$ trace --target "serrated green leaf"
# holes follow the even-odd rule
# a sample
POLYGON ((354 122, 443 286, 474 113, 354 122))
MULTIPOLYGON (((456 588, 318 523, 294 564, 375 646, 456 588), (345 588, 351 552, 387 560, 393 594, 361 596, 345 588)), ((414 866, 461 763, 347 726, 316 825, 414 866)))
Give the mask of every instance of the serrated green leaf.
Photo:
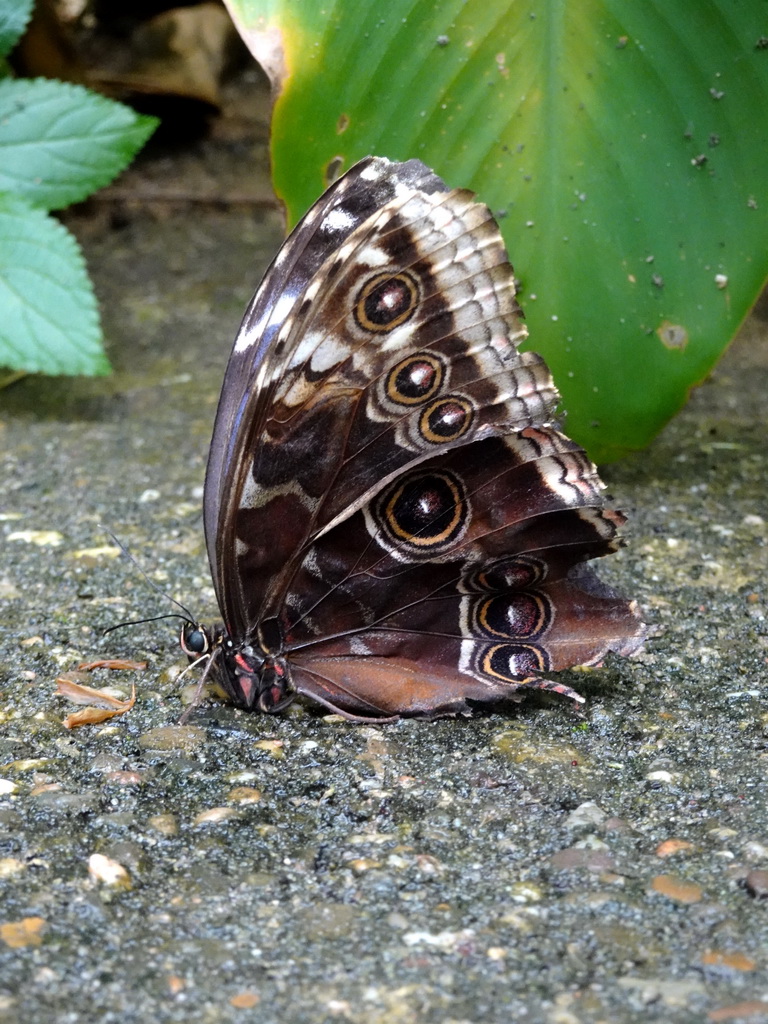
POLYGON ((78 243, 65 227, 46 213, 15 196, 0 193, 0 366, 31 372, 93 375, 109 373, 110 367, 102 348, 97 304, 78 243))
POLYGON ((95 190, 107 184, 128 164, 156 127, 158 119, 137 114, 129 108, 76 85, 46 80, 6 80, 0 81, 0 191, 13 192, 23 196, 32 204, 47 209, 57 209, 82 200, 95 190))
POLYGON ((11 52, 23 34, 31 16, 35 0, 0 0, 0 57, 4 57, 11 52))
POLYGON ((531 345, 549 361, 568 413, 567 430, 600 460, 646 444, 711 369, 758 295, 768 273, 768 45, 768 4, 751 0, 537 0, 527 5, 501 0, 340 0, 300 5, 291 0, 227 0, 241 33, 268 70, 278 93, 273 116, 272 151, 275 184, 294 222, 321 192, 329 166, 347 167, 370 152, 396 159, 420 157, 453 185, 473 188, 494 211, 507 213, 500 223, 523 290, 531 345))

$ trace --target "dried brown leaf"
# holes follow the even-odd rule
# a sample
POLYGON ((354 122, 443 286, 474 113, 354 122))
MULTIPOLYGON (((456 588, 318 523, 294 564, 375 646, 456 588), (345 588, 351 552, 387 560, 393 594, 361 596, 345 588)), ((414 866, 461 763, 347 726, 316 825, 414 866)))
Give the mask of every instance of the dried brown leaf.
MULTIPOLYGON (((81 705, 95 704, 100 707, 121 711, 128 710, 128 701, 116 697, 104 691, 81 685, 65 677, 55 679, 58 687, 53 696, 61 696, 76 704, 81 705)), ((134 687, 130 707, 135 696, 135 685, 134 687)))
POLYGON ((124 714, 134 706, 136 694, 134 684, 131 696, 128 700, 120 700, 102 692, 94 690, 71 683, 67 680, 57 679, 59 687, 55 694, 63 696, 79 704, 93 699, 108 707, 88 706, 79 711, 67 716, 62 723, 66 729, 71 729, 86 725, 99 724, 112 718, 124 714))

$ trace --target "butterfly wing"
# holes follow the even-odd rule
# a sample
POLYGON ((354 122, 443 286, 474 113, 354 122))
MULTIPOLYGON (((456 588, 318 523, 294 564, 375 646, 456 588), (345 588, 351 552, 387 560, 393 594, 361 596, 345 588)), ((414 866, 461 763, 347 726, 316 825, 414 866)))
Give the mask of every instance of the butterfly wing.
POLYGON ((582 561, 613 551, 622 516, 603 507, 597 475, 581 449, 550 426, 558 395, 541 357, 516 350, 526 333, 514 297, 514 281, 500 234, 487 208, 462 190, 451 191, 417 160, 401 165, 375 157, 357 165, 322 197, 285 244, 246 314, 225 378, 206 480, 206 532, 216 588, 228 633, 239 644, 249 643, 266 620, 277 620, 298 690, 351 714, 443 713, 538 682, 547 670, 599 661, 609 649, 629 653, 640 644, 643 631, 634 606, 601 586, 582 561))
MULTIPOLYGON (((300 320, 308 289, 316 292, 323 278, 321 268, 331 254, 339 249, 354 230, 394 199, 397 191, 417 191, 427 194, 448 189, 442 180, 417 159, 395 165, 382 157, 363 160, 327 190, 294 229, 271 264, 246 311, 225 372, 208 459, 204 498, 204 525, 210 565, 219 606, 230 636, 244 636, 254 627, 243 609, 242 588, 233 586, 237 522, 244 498, 258 482, 253 466, 271 409, 271 403, 290 354, 285 342, 286 328, 300 320)), ((255 586, 269 590, 269 576, 261 572, 255 586)), ((293 331, 293 342, 298 345, 300 332, 293 331)), ((288 461, 292 457, 287 451, 278 461, 288 461)))
POLYGON ((523 687, 570 690, 546 679, 546 673, 573 666, 599 663, 610 650, 628 656, 642 645, 643 633, 636 606, 603 584, 584 561, 614 551, 624 516, 603 506, 598 477, 582 450, 552 428, 526 428, 515 435, 474 441, 470 447, 435 457, 390 483, 362 510, 317 541, 296 582, 297 601, 283 613, 286 642, 298 690, 349 714, 372 717, 408 713, 428 716, 469 710, 469 703, 512 698, 523 687))

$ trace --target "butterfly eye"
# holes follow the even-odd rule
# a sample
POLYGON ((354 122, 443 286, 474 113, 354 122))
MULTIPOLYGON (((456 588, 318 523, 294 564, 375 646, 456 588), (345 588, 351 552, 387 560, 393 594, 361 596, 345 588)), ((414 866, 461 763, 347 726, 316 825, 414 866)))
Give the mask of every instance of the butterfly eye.
POLYGON ((432 403, 423 413, 420 420, 420 433, 423 438, 432 443, 443 443, 456 440, 467 432, 472 422, 474 410, 470 402, 462 397, 454 396, 449 396, 432 403))
POLYGON ((416 472, 385 491, 378 504, 378 517, 380 525, 393 547, 408 551, 411 557, 424 553, 428 557, 456 542, 468 524, 470 514, 469 505, 461 482, 452 472, 416 472))
POLYGON ((197 625, 191 626, 186 624, 182 629, 180 639, 180 644, 184 653, 191 657, 197 657, 207 653, 210 648, 210 637, 208 632, 203 626, 197 625))
POLYGON ((489 599, 471 603, 470 612, 473 618, 473 624, 481 634, 491 637, 499 637, 513 639, 534 639, 543 633, 552 624, 553 614, 550 602, 541 594, 523 592, 496 596, 489 599))
POLYGON ((547 567, 545 562, 530 555, 519 555, 515 557, 496 560, 486 567, 478 571, 468 573, 464 578, 463 583, 470 591, 478 590, 492 593, 529 588, 547 578, 547 567))
POLYGON ((535 675, 550 670, 549 659, 544 650, 533 644, 519 644, 510 643, 494 645, 484 652, 481 657, 482 669, 488 676, 510 680, 523 678, 529 675, 535 675))
POLYGON ((441 360, 428 353, 415 353, 397 363, 387 374, 385 385, 386 398, 397 405, 412 405, 419 404, 433 397, 441 386, 444 376, 444 368, 441 360))
POLYGON ((419 291, 417 282, 410 274, 402 272, 394 275, 387 273, 379 274, 370 279, 363 288, 355 305, 355 314, 358 325, 366 330, 378 333, 390 331, 407 321, 416 309, 418 303, 419 291))

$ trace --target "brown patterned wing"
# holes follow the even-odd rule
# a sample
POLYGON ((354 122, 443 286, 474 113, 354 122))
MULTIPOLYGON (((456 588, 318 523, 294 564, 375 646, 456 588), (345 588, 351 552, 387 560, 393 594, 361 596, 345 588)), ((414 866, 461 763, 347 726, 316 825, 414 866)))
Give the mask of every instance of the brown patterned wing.
POLYGON ((601 583, 584 561, 614 551, 624 516, 603 506, 598 475, 580 448, 551 428, 526 428, 515 435, 485 439, 427 461, 389 484, 362 510, 318 540, 297 581, 296 600, 283 614, 286 648, 298 690, 346 713, 366 717, 414 714, 430 716, 469 710, 472 703, 516 699, 523 688, 553 689, 579 699, 572 690, 548 680, 545 674, 572 666, 598 664, 609 651, 629 656, 641 647, 645 633, 636 606, 601 583))
MULTIPOLYGON (((358 226, 367 222, 402 191, 428 194, 447 191, 447 185, 419 160, 395 164, 383 158, 367 158, 338 180, 320 198, 283 244, 244 314, 225 373, 211 443, 205 481, 204 518, 208 554, 219 605, 230 636, 242 637, 255 629, 241 600, 243 588, 235 583, 238 518, 241 508, 248 508, 254 488, 261 486, 254 460, 260 456, 262 440, 267 445, 266 421, 270 418, 272 402, 291 354, 285 341, 286 325, 299 325, 291 337, 294 345, 300 342, 302 314, 309 294, 317 294, 324 278, 323 266, 332 254, 338 251, 358 226)), ((288 445, 276 460, 287 470, 286 478, 308 457, 316 459, 316 452, 307 455, 307 439, 311 436, 314 422, 308 422, 303 438, 290 451, 288 445)), ((245 582, 245 587, 269 588, 269 574, 258 571, 258 579, 245 582)))
MULTIPOLYGON (((278 613, 314 538, 353 515, 371 496, 406 467, 479 439, 549 420, 558 395, 540 356, 518 353, 514 343, 526 336, 514 295, 513 276, 499 232, 487 208, 462 191, 430 193, 402 184, 396 195, 333 250, 296 301, 271 343, 269 365, 262 368, 258 413, 246 419, 220 502, 223 519, 232 527, 216 533, 217 562, 224 577, 219 588, 226 625, 238 635, 250 636, 257 622, 278 613)), ((347 213, 335 207, 320 215, 343 222, 347 213)))
POLYGON ((603 507, 598 476, 583 451, 550 424, 558 395, 542 358, 515 347, 525 335, 506 252, 493 216, 466 191, 452 190, 416 160, 402 165, 371 157, 357 165, 322 197, 283 247, 248 310, 227 370, 206 477, 205 518, 210 560, 226 631, 225 674, 230 691, 247 706, 273 710, 283 706, 292 687, 346 714, 368 717, 454 712, 534 686, 572 692, 545 679, 548 671, 600 661, 609 650, 630 655, 645 635, 634 605, 603 586, 584 562, 614 551, 623 516, 603 507))

